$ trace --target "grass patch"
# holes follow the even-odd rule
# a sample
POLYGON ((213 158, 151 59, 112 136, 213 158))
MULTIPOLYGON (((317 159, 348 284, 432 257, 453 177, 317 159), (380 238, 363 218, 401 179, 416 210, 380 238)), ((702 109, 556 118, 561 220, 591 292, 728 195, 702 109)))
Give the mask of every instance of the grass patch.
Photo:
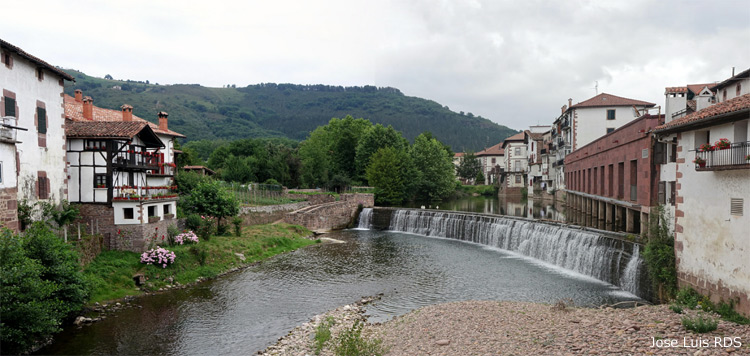
POLYGON ((84 274, 93 286, 89 303, 122 298, 129 295, 137 295, 143 293, 136 289, 132 276, 143 272, 147 279, 145 290, 155 290, 176 282, 188 284, 199 278, 212 278, 232 268, 262 260, 285 252, 316 243, 317 242, 302 237, 310 235, 310 231, 300 226, 284 224, 250 226, 243 228, 240 236, 214 236, 208 241, 202 240, 197 244, 190 244, 164 247, 176 253, 175 262, 165 268, 140 263, 140 254, 124 251, 105 251, 84 268, 84 274), (235 253, 242 253, 247 260, 242 261, 235 253))
POLYGON ((717 304, 713 303, 708 296, 702 295, 690 287, 686 287, 678 290, 674 303, 670 308, 677 313, 682 313, 682 308, 693 309, 699 308, 705 311, 714 312, 720 315, 722 319, 739 324, 746 325, 750 325, 750 319, 738 313, 734 307, 734 301, 727 302, 722 301, 717 304))
POLYGON ((311 192, 305 191, 288 191, 287 194, 311 195, 329 195, 334 196, 338 201, 340 197, 340 194, 333 192, 325 192, 315 191, 311 192))
POLYGON ((462 185, 460 189, 463 193, 471 195, 475 193, 484 196, 495 196, 497 193, 497 187, 493 185, 462 185))
POLYGON ((385 351, 382 345, 382 340, 378 339, 371 339, 361 336, 363 324, 357 319, 351 328, 343 330, 338 336, 335 343, 334 352, 337 356, 379 356, 384 355, 385 351))
POLYGON ((324 346, 331 338, 331 332, 330 328, 336 323, 333 317, 329 316, 322 322, 318 326, 314 338, 314 351, 317 356, 321 351, 324 346))
POLYGON ((693 318, 686 316, 682 318, 682 322, 683 326, 687 329, 699 333, 704 333, 716 330, 717 328, 717 322, 711 317, 700 314, 696 317, 693 318))

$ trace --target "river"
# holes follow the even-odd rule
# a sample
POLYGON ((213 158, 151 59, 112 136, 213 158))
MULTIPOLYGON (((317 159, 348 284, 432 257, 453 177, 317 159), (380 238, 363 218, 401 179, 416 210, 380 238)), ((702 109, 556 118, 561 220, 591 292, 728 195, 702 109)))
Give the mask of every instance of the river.
POLYGON ((328 237, 343 240, 344 244, 320 244, 279 256, 239 272, 189 288, 135 299, 142 308, 125 309, 100 322, 80 328, 70 327, 57 336, 53 344, 39 351, 40 354, 145 354, 184 355, 252 354, 267 347, 296 326, 309 320, 312 316, 357 300, 361 297, 383 293, 383 298, 366 308, 371 321, 384 321, 425 305, 469 299, 526 301, 552 303, 568 298, 580 306, 595 306, 638 298, 610 284, 506 251, 461 241, 385 231, 347 230, 330 233, 328 237))

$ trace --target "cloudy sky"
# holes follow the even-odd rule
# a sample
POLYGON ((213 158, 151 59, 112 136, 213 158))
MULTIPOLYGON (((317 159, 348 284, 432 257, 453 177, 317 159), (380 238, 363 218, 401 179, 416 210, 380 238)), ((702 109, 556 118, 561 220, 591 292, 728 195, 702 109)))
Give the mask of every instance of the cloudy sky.
POLYGON ((241 86, 263 82, 344 85, 369 85, 397 87, 405 94, 434 100, 456 111, 470 112, 516 129, 552 122, 569 97, 578 103, 595 95, 595 82, 601 92, 664 104, 663 87, 720 81, 729 77, 733 66, 739 71, 750 68, 750 2, 746 0, 695 1, 690 0, 630 1, 371 0, 317 1, 304 0, 170 1, 139 0, 117 1, 46 1, 27 0, 4 3, 0 37, 57 66, 76 69, 95 76, 110 74, 117 79, 147 80, 159 84, 192 83, 216 87, 231 83, 241 86))

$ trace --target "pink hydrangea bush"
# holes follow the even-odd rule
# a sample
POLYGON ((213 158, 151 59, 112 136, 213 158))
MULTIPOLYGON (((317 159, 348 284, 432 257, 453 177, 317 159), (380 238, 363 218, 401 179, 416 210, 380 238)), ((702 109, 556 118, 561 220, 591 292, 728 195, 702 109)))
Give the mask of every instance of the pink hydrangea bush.
POLYGON ((172 251, 170 251, 161 247, 157 247, 156 249, 152 249, 143 253, 140 260, 141 263, 160 265, 164 268, 166 268, 168 264, 173 264, 176 257, 176 254, 172 251))
POLYGON ((175 242, 180 244, 181 245, 188 242, 198 243, 199 239, 197 235, 192 231, 188 231, 180 234, 175 237, 175 242))

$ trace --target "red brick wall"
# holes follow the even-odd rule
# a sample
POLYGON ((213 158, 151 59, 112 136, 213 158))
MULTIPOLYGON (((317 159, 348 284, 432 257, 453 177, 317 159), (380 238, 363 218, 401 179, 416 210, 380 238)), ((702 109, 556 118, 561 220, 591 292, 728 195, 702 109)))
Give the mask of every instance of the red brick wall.
POLYGON ((659 179, 659 166, 653 164, 653 145, 650 130, 663 122, 663 116, 659 117, 647 115, 629 123, 615 131, 567 155, 565 159, 565 170, 574 183, 566 187, 570 190, 603 196, 627 201, 631 201, 630 197, 631 173, 631 163, 634 159, 637 165, 636 174, 637 198, 634 202, 644 206, 652 206, 656 204, 658 191, 655 189, 659 179), (620 169, 618 163, 624 163, 623 181, 624 187, 622 197, 618 197, 620 169), (645 148, 648 153, 648 158, 642 158, 642 153, 645 148), (613 179, 612 190, 609 189, 608 179, 613 179), (604 166, 604 184, 602 185, 601 172, 604 166), (595 169, 598 176, 593 176, 595 169), (608 167, 613 164, 612 170, 608 167))
POLYGON ((735 303, 735 310, 740 313, 744 314, 745 316, 750 317, 750 297, 747 293, 743 293, 738 291, 734 291, 722 285, 721 281, 714 283, 687 273, 682 272, 678 272, 678 284, 680 288, 687 286, 691 287, 703 295, 710 296, 711 302, 718 303, 722 301, 727 303, 732 299, 735 303))

